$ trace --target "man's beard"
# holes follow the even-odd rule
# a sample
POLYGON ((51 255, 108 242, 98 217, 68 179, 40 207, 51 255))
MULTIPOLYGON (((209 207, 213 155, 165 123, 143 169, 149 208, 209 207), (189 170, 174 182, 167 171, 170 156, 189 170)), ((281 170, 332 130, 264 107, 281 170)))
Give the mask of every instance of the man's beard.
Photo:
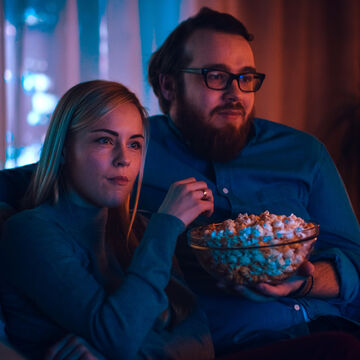
MULTIPOLYGON (((218 162, 227 162, 235 159, 247 143, 249 134, 253 123, 254 115, 254 110, 245 118, 243 124, 238 128, 231 124, 227 124, 220 128, 215 128, 192 106, 188 104, 182 95, 178 95, 177 102, 177 109, 173 120, 187 141, 189 147, 201 158, 218 162)), ((243 106, 239 103, 227 104, 216 108, 210 113, 213 114, 221 110, 232 109, 241 110, 245 114, 243 106)))

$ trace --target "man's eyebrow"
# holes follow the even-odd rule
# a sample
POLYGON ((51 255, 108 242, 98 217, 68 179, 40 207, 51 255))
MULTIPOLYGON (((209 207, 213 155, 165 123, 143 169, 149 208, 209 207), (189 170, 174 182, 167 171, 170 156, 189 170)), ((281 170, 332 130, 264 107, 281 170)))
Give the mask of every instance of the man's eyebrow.
MULTIPOLYGON (((230 72, 230 71, 229 67, 224 64, 220 63, 221 64, 207 64, 202 67, 204 68, 215 69, 230 72)), ((251 66, 245 66, 247 67, 243 67, 239 73, 254 73, 256 72, 256 68, 251 66)))
POLYGON ((255 67, 249 66, 245 66, 247 67, 242 68, 241 72, 248 73, 255 73, 256 71, 255 67))

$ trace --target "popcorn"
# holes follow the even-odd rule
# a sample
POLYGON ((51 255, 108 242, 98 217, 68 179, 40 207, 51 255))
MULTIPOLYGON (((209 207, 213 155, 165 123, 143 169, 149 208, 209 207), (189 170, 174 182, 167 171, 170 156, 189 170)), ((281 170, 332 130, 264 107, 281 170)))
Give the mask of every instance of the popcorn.
POLYGON ((257 282, 263 282, 276 283, 290 276, 305 259, 311 249, 316 238, 318 227, 311 222, 306 223, 303 219, 292 214, 290 216, 270 214, 268 210, 258 215, 239 214, 236 219, 230 219, 218 224, 213 224, 192 230, 191 237, 199 239, 199 244, 212 249, 197 255, 199 259, 205 269, 216 276, 240 284, 245 284, 257 282), (309 241, 300 241, 310 236, 309 241))

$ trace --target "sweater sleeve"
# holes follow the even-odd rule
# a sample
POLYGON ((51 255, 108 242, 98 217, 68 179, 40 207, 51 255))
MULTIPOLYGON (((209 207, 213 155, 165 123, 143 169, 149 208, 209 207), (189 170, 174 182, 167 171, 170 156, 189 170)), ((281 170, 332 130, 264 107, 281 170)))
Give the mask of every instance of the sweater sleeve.
POLYGON ((340 295, 338 299, 333 300, 337 303, 348 303, 354 300, 359 291, 360 275, 360 229, 352 208, 343 183, 339 174, 330 156, 324 147, 321 144, 320 151, 320 162, 314 180, 309 200, 308 209, 312 220, 320 224, 320 234, 316 246, 316 251, 311 259, 312 261, 329 260, 333 263, 337 271, 340 281, 340 295))
POLYGON ((10 219, 5 226, 0 249, 0 265, 6 281, 19 291, 26 298, 38 307, 42 313, 60 326, 75 334, 84 338, 107 357, 119 359, 130 359, 134 358, 146 336, 161 312, 167 308, 168 300, 164 290, 169 280, 173 256, 177 237, 185 228, 184 224, 178 219, 170 215, 160 214, 153 215, 142 240, 136 251, 130 266, 120 287, 114 292, 110 294, 97 282, 76 251, 73 244, 65 238, 69 235, 61 227, 38 216, 32 216, 25 212, 10 219))

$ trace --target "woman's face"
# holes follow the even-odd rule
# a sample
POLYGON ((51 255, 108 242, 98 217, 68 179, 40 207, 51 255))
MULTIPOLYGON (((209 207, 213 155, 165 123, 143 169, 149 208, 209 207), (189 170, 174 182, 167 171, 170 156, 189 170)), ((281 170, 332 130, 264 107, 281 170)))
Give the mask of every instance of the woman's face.
POLYGON ((132 104, 121 104, 113 111, 89 127, 72 136, 65 148, 65 176, 68 184, 86 200, 99 207, 115 207, 124 202, 131 191, 141 165, 141 161, 144 144, 144 131, 141 117, 138 109, 132 104))

